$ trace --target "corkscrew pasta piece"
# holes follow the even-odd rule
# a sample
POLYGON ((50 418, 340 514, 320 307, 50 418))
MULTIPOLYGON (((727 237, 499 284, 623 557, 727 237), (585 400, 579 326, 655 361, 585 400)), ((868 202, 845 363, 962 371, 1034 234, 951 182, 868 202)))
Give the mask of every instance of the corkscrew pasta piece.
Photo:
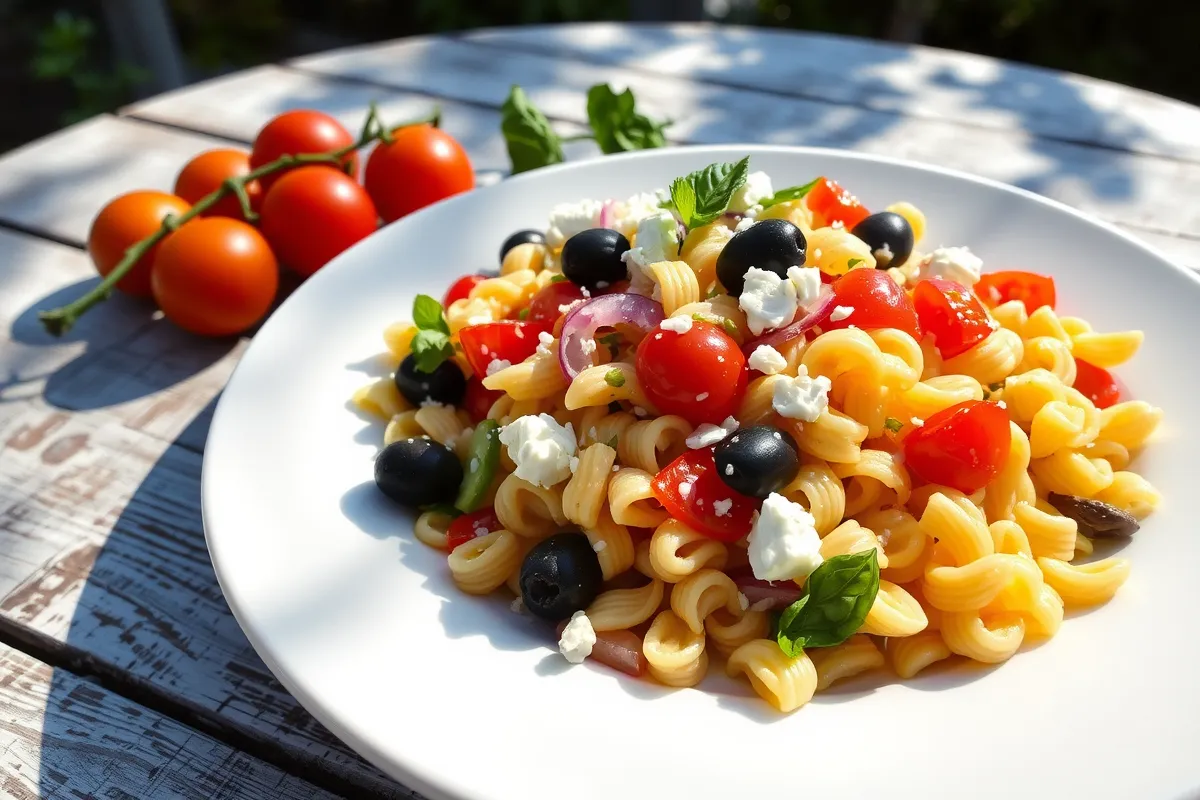
POLYGON ((743 675, 749 680, 754 691, 782 713, 791 712, 809 702, 816 690, 818 681, 816 670, 807 652, 795 658, 785 655, 774 640, 756 639, 740 646, 729 656, 726 667, 727 674, 732 677, 743 675))
POLYGON ((415 410, 407 410, 399 413, 392 417, 384 430, 383 442, 385 446, 404 439, 416 438, 425 436, 425 431, 417 421, 415 410))
POLYGON ((396 415, 413 407, 406 401, 400 393, 391 377, 384 377, 358 389, 352 397, 352 403, 358 408, 364 412, 385 421, 391 419, 396 415))
POLYGON ((638 420, 635 416, 627 412, 610 412, 606 406, 590 406, 583 409, 576 427, 579 438, 579 446, 585 447, 591 444, 604 443, 612 447, 615 439, 618 447, 620 438, 628 428, 638 420))
POLYGON ((1163 414, 1162 410, 1142 401, 1129 401, 1115 404, 1101 411, 1098 439, 1117 443, 1131 451, 1136 450, 1143 446, 1153 433, 1161 421, 1163 414))
POLYGON ((832 408, 822 413, 814 423, 807 423, 796 420, 788 420, 794 438, 801 451, 816 458, 829 462, 846 463, 853 463, 859 460, 861 444, 867 438, 868 428, 847 415, 832 408))
POLYGON ((684 243, 681 256, 695 274, 700 289, 706 290, 716 282, 716 261, 721 251, 732 237, 733 232, 723 225, 715 224, 690 231, 684 243))
POLYGON ((1046 504, 1021 502, 1014 507, 1013 517, 1024 533, 1032 556, 1037 557, 1043 556, 1071 561, 1074 556, 1078 526, 1074 520, 1064 516, 1046 504))
POLYGON ((452 578, 460 590, 468 594, 488 594, 503 585, 511 573, 519 567, 523 552, 516 536, 510 531, 500 530, 467 541, 455 548, 448 557, 448 563, 452 578))
POLYGON ((1033 553, 1027 536, 1022 526, 1012 520, 1003 519, 992 522, 989 526, 989 530, 992 535, 995 552, 1014 555, 1020 554, 1033 559, 1033 553))
POLYGON ((708 645, 713 651, 726 658, 739 647, 753 640, 766 638, 769 634, 770 618, 766 612, 749 609, 737 616, 722 609, 718 609, 707 617, 705 626, 708 637, 708 645))
POLYGON ((685 261, 662 261, 650 264, 645 268, 656 284, 656 300, 660 294, 664 313, 670 317, 682 306, 700 301, 701 295, 697 275, 685 261))
POLYGON ((823 536, 827 534, 840 524, 845 512, 845 490, 842 482, 830 466, 822 461, 816 460, 803 463, 797 475, 780 493, 788 499, 805 507, 814 518, 816 530, 823 536))
POLYGON ((870 246, 844 228, 820 227, 815 229, 807 237, 808 266, 815 266, 827 275, 841 275, 850 270, 852 260, 856 260, 855 267, 875 269, 876 261, 870 246))
POLYGON ((1028 473, 1028 467, 1031 457, 1029 440, 1024 431, 1015 422, 1010 422, 1010 442, 1008 456, 999 473, 985 489, 983 506, 988 520, 992 521, 1012 519, 1014 507, 1019 503, 1032 503, 1036 497, 1036 491, 1028 473))
POLYGON ((945 360, 942 366, 943 373, 963 374, 974 378, 982 384, 990 384, 1004 380, 1018 368, 1024 356, 1024 344, 1020 336, 1004 328, 999 328, 982 341, 963 353, 945 360))
POLYGON ((937 492, 930 497, 923 512, 919 518, 920 527, 929 537, 938 541, 940 547, 944 549, 953 563, 962 565, 993 553, 994 546, 991 534, 981 511, 962 495, 952 496, 947 493, 937 492))
POLYGON ((654 496, 651 483, 652 476, 645 471, 632 468, 622 468, 611 476, 608 488, 609 507, 613 519, 619 524, 641 528, 654 528, 667 519, 667 512, 654 496))
MULTIPOLYGON (((838 463, 831 465, 832 472, 842 480, 864 479, 873 481, 895 492, 897 502, 903 504, 907 502, 911 492, 911 481, 907 470, 893 454, 881 450, 863 449, 860 453, 860 459, 852 464, 838 463)), ((847 511, 847 515, 853 515, 858 512, 847 511)))
POLYGON ((1074 385, 1077 370, 1069 340, 1065 342, 1048 335, 1025 340, 1023 357, 1017 368, 1018 373, 1042 367, 1055 376, 1066 386, 1074 385))
MULTIPOLYGON (((1030 340, 1044 337, 1054 339, 1068 346, 1072 345, 1072 338, 1054 310, 1048 306, 1041 306, 1023 319, 1021 327, 1015 330, 1023 339, 1030 340)), ((1021 304, 1022 310, 1025 305, 1021 304)))
POLYGON ((885 210, 895 213, 906 219, 912 229, 915 242, 919 242, 923 239, 926 228, 926 218, 923 212, 910 202, 902 201, 887 206, 885 210))
POLYGON ((716 570, 724 569, 727 559, 726 546, 720 542, 698 533, 679 520, 668 518, 656 528, 649 541, 649 559, 653 574, 666 582, 674 584, 706 567, 716 570))
POLYGON ((1079 565, 1074 565, 1058 559, 1043 557, 1036 559, 1046 583, 1056 591, 1067 607, 1084 607, 1108 601, 1125 582, 1130 572, 1130 563, 1127 559, 1114 557, 1079 565))
POLYGON ((647 584, 639 588, 621 589, 612 589, 601 593, 586 610, 594 630, 599 631, 623 630, 635 627, 648 620, 658 612, 663 601, 665 584, 661 580, 652 579, 647 584))
POLYGON ((954 653, 985 663, 1000 663, 1014 655, 1024 640, 1026 625, 1021 614, 1009 612, 994 615, 985 620, 978 612, 948 612, 942 614, 941 635, 948 648, 954 653))
POLYGON ((1088 444, 1086 410, 1072 406, 1065 402, 1053 401, 1043 406, 1034 416, 1031 425, 1029 437, 1030 455, 1034 458, 1044 458, 1061 449, 1071 449, 1083 447, 1088 444))
POLYGON ((1021 374, 1008 377, 1004 383, 1004 399, 1011 419, 1018 424, 1029 424, 1038 411, 1046 404, 1053 401, 1066 402, 1066 388, 1058 378, 1045 369, 1037 368, 1021 374))
POLYGON ((1143 342, 1144 336, 1143 331, 1123 331, 1125 332, 1102 333, 1090 332, 1078 333, 1073 336, 1073 351, 1076 357, 1093 365, 1107 369, 1119 366, 1133 357, 1143 342))
MULTIPOLYGON (((593 406, 607 406, 612 402, 627 401, 649 412, 653 411, 653 406, 646 397, 640 385, 634 365, 626 362, 615 362, 607 364, 594 366, 582 371, 568 386, 564 402, 567 409, 576 409, 593 406)), ((555 357, 554 368, 561 374, 555 357)))
POLYGON ((953 653, 944 641, 940 632, 935 630, 927 630, 909 637, 889 639, 887 645, 887 652, 892 668, 901 679, 909 679, 933 664, 951 657, 953 653))
POLYGON ((609 580, 623 573, 635 564, 635 546, 627 527, 615 522, 607 508, 602 508, 597 521, 594 525, 585 528, 584 532, 595 551, 601 567, 603 579, 609 580))
POLYGON ((1161 502, 1162 496, 1147 480, 1137 473, 1122 470, 1114 472, 1112 484, 1096 494, 1095 499, 1126 511, 1139 520, 1146 518, 1161 502))
POLYGON ((453 445, 462 435, 467 428, 467 424, 458 410, 451 406, 439 405, 425 405, 415 411, 414 420, 434 441, 444 445, 453 445))
POLYGON ((860 524, 876 533, 877 538, 884 550, 888 566, 881 571, 881 577, 897 584, 906 584, 924 575, 924 566, 933 547, 933 541, 922 531, 916 518, 903 508, 891 507, 872 510, 856 517, 860 524))
POLYGON ((511 249, 505 256, 501 264, 500 273, 502 277, 523 271, 538 272, 544 269, 548 249, 543 245, 531 242, 526 242, 511 249))
POLYGON ((1034 598, 1029 594, 1041 588, 1042 582, 1040 573, 1032 560, 1020 555, 998 554, 988 555, 961 565, 950 565, 941 546, 935 546, 931 561, 927 564, 922 586, 923 595, 928 603, 944 612, 978 611, 989 605, 1014 584, 1019 584, 1026 593, 1026 607, 1032 604, 1034 598))
POLYGON ((820 553, 823 559, 827 560, 836 556, 863 552, 872 548, 876 549, 880 569, 887 569, 888 559, 874 532, 860 525, 857 521, 851 519, 845 521, 822 539, 820 547, 820 553))
POLYGON ((813 230, 813 215, 803 198, 798 200, 786 201, 769 206, 760 212, 757 219, 785 219, 797 226, 807 238, 813 230))
POLYGON ((425 511, 420 514, 414 524, 414 536, 421 542, 432 548, 443 550, 447 549, 447 533, 449 526, 453 519, 450 515, 437 511, 425 511))
POLYGON ((841 644, 833 647, 812 649, 807 652, 815 669, 817 677, 816 691, 826 690, 835 682, 847 679, 883 666, 885 662, 884 655, 867 635, 858 634, 851 637, 841 644))
POLYGON ((899 395, 896 406, 889 409, 890 415, 904 422, 912 418, 927 419, 942 410, 969 400, 983 401, 983 388, 977 380, 969 376, 961 375, 940 375, 917 383, 899 395))
POLYGON ((564 489, 562 495, 563 517, 584 529, 596 527, 608 496, 608 485, 617 454, 615 450, 604 444, 592 444, 579 452, 578 459, 574 472, 564 489))
POLYGON ((891 637, 911 636, 925 629, 928 625, 928 619, 919 601, 904 588, 881 578, 878 593, 874 603, 859 631, 860 633, 891 637))
MULTIPOLYGON (((742 614, 739 591, 733 581, 722 571, 715 569, 701 569, 680 579, 672 590, 670 600, 672 610, 694 633, 701 634, 705 632, 705 622, 708 616, 718 609, 723 608, 730 614, 742 614)), ((652 541, 652 555, 654 546, 652 541)))
POLYGON ((842 375, 834 385, 830 397, 843 413, 866 427, 868 438, 876 438, 883 435, 888 416, 888 409, 893 392, 888 386, 879 383, 878 378, 868 370, 853 370, 842 375))
POLYGON ((504 479, 497 490, 494 502, 494 510, 498 519, 506 529, 518 535, 535 539, 543 538, 556 532, 568 522, 563 513, 561 494, 558 490, 539 486, 528 482, 510 473, 504 479))
POLYGON ((622 464, 640 469, 652 474, 656 474, 686 450, 685 440, 692 432, 693 426, 680 416, 667 415, 634 423, 626 428, 619 440, 618 448, 622 464))
POLYGON ((705 635, 694 633, 673 611, 664 610, 656 616, 643 640, 643 653, 648 663, 650 675, 667 686, 680 687, 694 686, 702 680, 707 670, 708 656, 705 650, 705 635))
POLYGON ((737 419, 742 426, 749 426, 765 422, 774 416, 773 399, 776 383, 787 378, 782 375, 764 375, 752 379, 748 382, 747 387, 736 415, 737 419))
POLYGON ((1080 451, 1071 449, 1063 449, 1055 452, 1049 456, 1031 461, 1031 471, 1037 481, 1049 491, 1086 498, 1091 498, 1112 484, 1114 472, 1108 461, 1097 458, 1089 458, 1080 451))
MULTIPOLYGON (((535 353, 524 361, 500 370, 484 378, 483 383, 486 388, 493 391, 503 391, 515 401, 549 398, 561 392, 568 387, 568 382, 560 367, 556 354, 535 353)), ((574 408, 568 403, 567 408, 574 408)), ((574 387, 575 381, 570 384, 574 387)))

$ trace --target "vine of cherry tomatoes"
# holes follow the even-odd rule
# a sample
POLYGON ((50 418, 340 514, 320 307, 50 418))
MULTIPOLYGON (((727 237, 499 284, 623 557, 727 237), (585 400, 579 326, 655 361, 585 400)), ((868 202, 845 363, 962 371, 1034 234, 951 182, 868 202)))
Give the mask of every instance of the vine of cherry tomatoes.
MULTIPOLYGON (((360 153, 351 151, 340 161, 291 166, 250 181, 240 180, 251 212, 249 220, 237 195, 233 192, 180 226, 146 252, 115 288, 135 296, 152 296, 167 318, 183 328, 199 335, 222 336, 240 333, 260 322, 269 312, 278 288, 280 266, 306 278, 378 227, 439 200, 474 188, 474 170, 462 146, 442 129, 420 123, 380 135, 365 160, 363 184, 358 181, 360 153)), ((354 147, 357 140, 337 120, 317 110, 292 110, 276 116, 259 131, 249 152, 236 149, 211 150, 195 156, 180 170, 172 194, 155 191, 135 191, 111 200, 94 219, 88 238, 88 250, 101 276, 111 272, 128 250, 158 230, 167 216, 179 217, 230 179, 239 179, 285 155, 325 154, 354 147)))

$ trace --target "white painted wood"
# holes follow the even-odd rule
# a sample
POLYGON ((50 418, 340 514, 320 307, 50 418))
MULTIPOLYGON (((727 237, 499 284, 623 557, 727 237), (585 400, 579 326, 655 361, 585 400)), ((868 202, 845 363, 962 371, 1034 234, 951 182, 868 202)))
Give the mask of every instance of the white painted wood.
POLYGON ((0 645, 0 773, 0 789, 5 797, 29 800, 36 798, 183 798, 190 800, 318 800, 338 797, 303 780, 162 715, 8 647, 0 645))
POLYGON ((1033 136, 1023 131, 970 126, 944 120, 907 117, 895 113, 718 86, 640 71, 582 63, 571 59, 497 49, 464 42, 414 39, 356 48, 296 60, 304 68, 401 87, 419 86, 426 91, 471 102, 500 104, 512 83, 520 83, 547 114, 574 122, 586 122, 585 93, 590 85, 603 80, 634 88, 644 113, 678 121, 668 132, 674 141, 687 143, 750 142, 815 145, 860 150, 961 169, 1028 188, 1116 222, 1170 231, 1200 233, 1200 209, 1177 200, 1200 190, 1200 164, 1110 150, 1033 136))
POLYGON ((545 52, 702 81, 712 81, 916 116, 1002 129, 1022 128, 1032 133, 1117 149, 1200 160, 1200 108, 1176 100, 1097 79, 960 52, 818 33, 697 24, 628 26, 611 22, 493 29, 466 33, 464 40, 490 43, 511 50, 545 52))

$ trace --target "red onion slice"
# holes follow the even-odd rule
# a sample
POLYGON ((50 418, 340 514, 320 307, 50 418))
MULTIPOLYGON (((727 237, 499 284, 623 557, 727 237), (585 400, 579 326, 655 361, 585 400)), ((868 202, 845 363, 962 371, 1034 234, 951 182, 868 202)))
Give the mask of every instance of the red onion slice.
POLYGON ((765 345, 776 347, 802 335, 807 331, 825 320, 832 312, 836 304, 836 297, 827 286, 823 286, 817 302, 810 309, 802 309, 796 320, 786 326, 746 342, 742 348, 744 353, 751 354, 758 346, 765 345))
MULTIPOLYGON (((647 671, 647 663, 642 651, 642 640, 635 634, 628 630, 596 632, 596 642, 589 657, 600 663, 634 677, 643 677, 647 671)), ((556 627, 556 634, 560 639, 568 621, 562 621, 556 627)))
POLYGON ((614 201, 610 200, 606 200, 602 205, 599 215, 598 223, 600 228, 612 228, 614 220, 614 201))
POLYGON ((773 583, 755 578, 749 567, 729 573, 729 577, 733 579, 739 590, 745 596, 752 607, 762 603, 770 602, 769 610, 776 610, 786 608, 801 598, 802 590, 792 581, 782 581, 773 583))
POLYGON ((648 332, 658 325, 665 317, 661 304, 645 296, 629 293, 621 293, 596 297, 579 305, 568 313, 563 323, 558 352, 560 366, 565 376, 572 380, 585 369, 593 365, 591 350, 585 347, 584 341, 592 341, 598 328, 627 324, 648 332))

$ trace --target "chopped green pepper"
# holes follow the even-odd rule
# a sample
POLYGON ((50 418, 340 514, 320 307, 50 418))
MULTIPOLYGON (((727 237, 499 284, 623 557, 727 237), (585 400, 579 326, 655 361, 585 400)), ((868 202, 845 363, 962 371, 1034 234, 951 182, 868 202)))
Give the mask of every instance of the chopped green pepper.
POLYGON ((475 429, 470 445, 464 478, 455 501, 456 508, 465 513, 473 512, 479 508, 497 472, 500 454, 499 425, 495 420, 488 419, 480 422, 475 429))

